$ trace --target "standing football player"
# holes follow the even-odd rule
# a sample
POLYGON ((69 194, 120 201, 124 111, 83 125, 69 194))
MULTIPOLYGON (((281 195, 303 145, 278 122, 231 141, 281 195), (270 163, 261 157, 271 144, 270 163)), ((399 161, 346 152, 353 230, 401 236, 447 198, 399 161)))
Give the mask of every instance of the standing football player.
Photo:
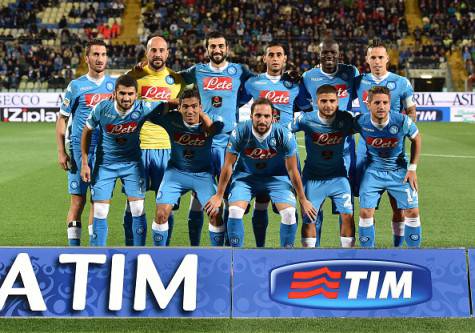
MULTIPOLYGON (((94 106, 102 100, 111 97, 114 87, 115 79, 105 74, 107 62, 107 49, 104 41, 97 39, 89 42, 86 46, 86 53, 85 60, 88 66, 88 73, 70 82, 67 88, 60 110, 56 125, 56 138, 58 149, 58 163, 62 169, 68 171, 68 190, 71 196, 70 205, 67 217, 67 227, 68 245, 73 246, 79 246, 82 226, 81 217, 86 201, 87 190, 89 183, 83 181, 80 176, 82 163, 81 158, 81 136, 86 120, 94 106)), ((94 161, 94 152, 97 141, 97 132, 93 132, 88 158, 91 168, 94 161)), ((91 206, 90 217, 92 223, 93 210, 91 206)))
POLYGON ((228 198, 229 202, 229 215, 227 228, 228 236, 233 247, 242 247, 244 243, 244 230, 242 218, 251 199, 257 195, 268 194, 275 205, 281 216, 280 233, 280 247, 293 247, 297 228, 296 217, 296 200, 293 192, 294 188, 302 208, 302 215, 307 216, 312 220, 316 219, 317 212, 305 195, 297 163, 296 153, 297 149, 294 135, 286 128, 277 123, 273 123, 273 104, 266 99, 261 98, 254 101, 251 107, 251 120, 245 122, 238 125, 231 135, 226 154, 225 162, 219 180, 217 193, 209 201, 205 207, 207 213, 212 214, 221 206, 225 190, 232 175, 232 181, 228 198), (233 166, 238 161, 234 171, 233 166))
POLYGON ((415 124, 409 116, 396 112, 391 112, 391 92, 388 87, 380 86, 374 86, 368 90, 367 106, 370 111, 357 117, 355 126, 367 148, 367 167, 362 178, 360 189, 360 204, 359 239, 362 247, 375 247, 374 212, 382 193, 386 190, 396 202, 396 208, 403 211, 404 221, 403 235, 408 247, 420 247, 421 239, 421 226, 418 205, 418 187, 416 171, 421 149, 421 137, 415 124), (404 147, 404 138, 411 140, 411 152, 410 161, 408 165, 404 147))
MULTIPOLYGON (((361 75, 356 79, 355 88, 355 92, 360 104, 361 113, 365 114, 369 112, 368 105, 368 92, 374 86, 385 86, 391 91, 391 112, 396 113, 405 112, 414 122, 416 119, 416 107, 413 98, 413 89, 408 79, 388 71, 387 66, 389 58, 386 48, 381 41, 375 40, 371 46, 367 50, 366 60, 370 67, 371 73, 366 73, 361 75)), ((393 245, 396 247, 402 246, 404 239, 404 227, 405 219, 402 210, 397 208, 396 200, 389 194, 390 201, 393 212, 392 222, 393 238, 393 245)), ((355 183, 355 192, 357 192, 361 182, 367 162, 366 144, 360 139, 357 148, 357 155, 355 183)))

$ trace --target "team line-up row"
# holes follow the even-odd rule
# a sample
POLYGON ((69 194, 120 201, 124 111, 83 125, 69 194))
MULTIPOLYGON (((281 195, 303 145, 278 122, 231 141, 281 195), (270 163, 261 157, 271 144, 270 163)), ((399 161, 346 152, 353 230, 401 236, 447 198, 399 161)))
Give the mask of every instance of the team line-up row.
POLYGON ((360 205, 358 226, 359 242, 362 247, 375 247, 374 211, 384 190, 388 192, 393 210, 392 222, 394 246, 420 247, 421 237, 416 169, 421 147, 420 135, 414 122, 415 110, 412 87, 407 79, 387 71, 388 56, 384 45, 376 43, 368 48, 367 59, 372 72, 360 75, 354 66, 338 63, 339 51, 337 42, 325 39, 320 46, 320 66, 305 72, 301 77, 294 72, 284 72, 287 59, 285 46, 271 43, 263 50, 267 73, 257 74, 249 72, 245 66, 227 61, 228 43, 221 33, 211 33, 205 40, 209 61, 178 73, 167 68, 168 46, 162 37, 152 36, 147 44, 147 61, 116 80, 106 75, 107 49, 102 40, 92 40, 86 47, 87 74, 71 82, 67 89, 57 122, 58 161, 61 167, 68 171, 68 185, 71 201, 67 219, 69 245, 80 245, 82 212, 85 207, 87 188, 91 189, 92 204, 89 225, 90 244, 96 246, 107 245, 107 217, 115 181, 120 178, 127 200, 124 221, 125 245, 144 246, 147 235, 144 202, 146 189, 156 191, 156 212, 152 226, 153 244, 159 246, 169 245, 174 222, 173 210, 183 193, 192 190, 188 225, 191 245, 199 245, 205 211, 210 218, 209 233, 211 246, 244 246, 243 217, 252 198, 256 198, 252 216, 253 229, 257 247, 264 247, 268 220, 267 209, 270 200, 281 217, 280 242, 282 247, 293 247, 297 228, 296 195, 302 211, 302 245, 308 247, 319 246, 323 216, 320 208, 326 197, 332 198, 334 212, 340 214, 341 247, 355 246, 355 230, 353 212, 353 195, 359 195, 360 205), (295 136, 298 131, 304 132, 307 156, 301 173, 295 136), (251 104, 250 120, 237 124, 237 107, 247 103, 251 104), (353 98, 359 98, 362 114, 354 118, 350 112, 353 98), (406 136, 411 142, 411 156, 408 164, 404 146, 406 136), (355 149, 354 133, 359 133, 360 139, 355 149), (194 84, 194 89, 184 90, 187 84, 194 84), (294 110, 305 111, 295 117, 294 110))

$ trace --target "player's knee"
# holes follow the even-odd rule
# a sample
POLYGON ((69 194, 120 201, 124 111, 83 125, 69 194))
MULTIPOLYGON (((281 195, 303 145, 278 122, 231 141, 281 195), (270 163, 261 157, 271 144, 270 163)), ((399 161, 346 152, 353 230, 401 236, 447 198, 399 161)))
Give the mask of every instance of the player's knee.
POLYGON ((163 224, 167 222, 168 220, 169 215, 167 211, 164 207, 157 207, 156 213, 155 220, 157 224, 163 224))
POLYGON ((281 222, 282 224, 291 225, 296 224, 296 211, 295 207, 289 207, 279 211, 279 213, 281 216, 281 222))
POLYGON ((71 201, 70 206, 71 204, 71 209, 75 211, 79 211, 83 209, 85 205, 86 199, 85 197, 77 195, 73 195, 72 197, 71 195, 71 201))
POLYGON ((360 208, 360 218, 371 218, 373 217, 373 213, 371 209, 360 208))
POLYGON ((404 220, 405 212, 403 210, 397 209, 393 211, 393 221, 402 221, 404 220))
POLYGON ((144 209, 144 200, 138 200, 134 201, 130 201, 129 203, 131 215, 134 217, 138 217, 141 216, 145 214, 144 209))
MULTIPOLYGON (((419 212, 418 208, 411 208, 413 209, 408 209, 404 211, 403 217, 415 218, 419 217, 419 212)), ((404 219, 401 219, 397 221, 401 221, 404 219)))
POLYGON ((110 204, 109 203, 95 202, 94 205, 94 218, 101 219, 105 219, 107 218, 110 206, 110 204))
POLYGON ((246 210, 238 206, 230 206, 229 209, 229 218, 238 219, 242 219, 244 215, 245 211, 246 210))

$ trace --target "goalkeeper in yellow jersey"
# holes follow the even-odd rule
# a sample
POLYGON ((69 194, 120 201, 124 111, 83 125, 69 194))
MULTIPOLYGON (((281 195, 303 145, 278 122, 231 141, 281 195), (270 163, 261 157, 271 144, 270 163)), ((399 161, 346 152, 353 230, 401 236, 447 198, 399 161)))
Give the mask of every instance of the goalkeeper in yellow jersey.
MULTIPOLYGON (((128 74, 136 79, 138 83, 138 95, 140 99, 151 101, 167 101, 177 99, 185 87, 185 85, 180 75, 171 70, 165 65, 169 54, 168 45, 165 39, 159 36, 152 36, 147 43, 146 52, 147 64, 142 68, 133 68, 128 74)), ((167 133, 162 127, 147 121, 143 126, 140 133, 140 145, 142 152, 142 159, 144 166, 147 190, 154 190, 156 195, 158 190, 170 156, 170 147, 169 137, 167 133)), ((147 225, 133 225, 131 211, 127 202, 124 219, 125 245, 133 245, 133 233, 140 234, 143 240, 145 246, 147 225)), ((171 214, 168 221, 169 225, 169 236, 167 242, 168 246, 173 226, 173 214, 171 214)))

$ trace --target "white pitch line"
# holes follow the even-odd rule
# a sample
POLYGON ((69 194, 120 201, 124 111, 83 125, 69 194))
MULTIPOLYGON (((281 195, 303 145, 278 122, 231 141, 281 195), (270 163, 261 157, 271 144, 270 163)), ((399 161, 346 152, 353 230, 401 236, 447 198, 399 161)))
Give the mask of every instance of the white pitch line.
MULTIPOLYGON (((475 156, 465 155, 453 155, 435 154, 421 154, 421 156, 433 157, 450 158, 462 158, 471 159, 475 159, 475 156)), ((303 148, 305 148, 305 146, 299 144, 298 147, 303 148)))

